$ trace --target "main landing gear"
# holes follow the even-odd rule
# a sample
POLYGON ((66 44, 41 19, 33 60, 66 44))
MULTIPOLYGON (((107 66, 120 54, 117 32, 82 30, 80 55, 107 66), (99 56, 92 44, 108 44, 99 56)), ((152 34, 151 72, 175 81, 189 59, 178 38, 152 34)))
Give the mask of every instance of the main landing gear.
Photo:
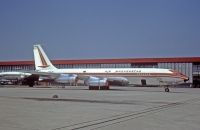
POLYGON ((165 92, 169 92, 170 91, 168 86, 166 86, 164 87, 165 91, 165 92))

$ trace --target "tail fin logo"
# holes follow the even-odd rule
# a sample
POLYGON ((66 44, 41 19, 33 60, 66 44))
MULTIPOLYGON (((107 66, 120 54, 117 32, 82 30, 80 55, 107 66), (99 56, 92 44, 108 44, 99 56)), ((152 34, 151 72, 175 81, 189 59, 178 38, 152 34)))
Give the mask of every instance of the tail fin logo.
POLYGON ((49 67, 49 66, 46 61, 41 52, 39 48, 37 47, 39 54, 42 65, 37 67, 45 68, 49 67))

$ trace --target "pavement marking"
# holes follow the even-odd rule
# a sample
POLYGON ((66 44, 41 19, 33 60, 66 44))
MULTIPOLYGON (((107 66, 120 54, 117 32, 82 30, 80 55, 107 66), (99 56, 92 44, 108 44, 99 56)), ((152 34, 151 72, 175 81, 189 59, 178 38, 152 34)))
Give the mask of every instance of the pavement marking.
POLYGON ((57 130, 66 129, 66 128, 70 130, 76 130, 86 128, 92 130, 97 129, 111 125, 117 124, 123 122, 137 118, 145 116, 151 114, 166 110, 171 108, 178 107, 182 105, 186 105, 188 103, 194 103, 198 101, 200 101, 200 97, 196 98, 195 98, 179 102, 169 103, 164 105, 148 108, 141 111, 135 112, 131 112, 118 115, 113 116, 106 118, 99 119, 90 121, 83 122, 70 125, 60 127, 52 129, 50 130, 57 130))

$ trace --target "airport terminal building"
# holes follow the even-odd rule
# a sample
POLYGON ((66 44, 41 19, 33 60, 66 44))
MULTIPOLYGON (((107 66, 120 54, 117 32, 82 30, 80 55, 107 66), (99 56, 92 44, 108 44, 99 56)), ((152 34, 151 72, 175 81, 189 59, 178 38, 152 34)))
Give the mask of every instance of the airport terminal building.
MULTIPOLYGON (((189 83, 193 84, 194 87, 200 87, 200 57, 177 57, 175 58, 133 58, 113 59, 97 59, 67 60, 53 60, 52 62, 56 67, 61 68, 163 68, 172 69, 180 72, 188 76, 189 78, 189 83)), ((34 61, 0 61, 0 70, 1 72, 14 71, 21 71, 34 70, 34 61)))

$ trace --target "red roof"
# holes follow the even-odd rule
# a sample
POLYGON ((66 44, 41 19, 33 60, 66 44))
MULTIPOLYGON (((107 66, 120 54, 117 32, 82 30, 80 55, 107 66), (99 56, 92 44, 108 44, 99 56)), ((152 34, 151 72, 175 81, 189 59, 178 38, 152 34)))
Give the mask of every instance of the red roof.
MULTIPOLYGON (((200 63, 200 57, 177 57, 173 58, 133 58, 109 59, 91 59, 73 60, 52 60, 53 64, 108 64, 125 63, 136 63, 140 64, 161 63, 171 62, 184 63, 192 63, 196 62, 200 63)), ((34 61, 0 61, 0 65, 34 65, 34 61)))

